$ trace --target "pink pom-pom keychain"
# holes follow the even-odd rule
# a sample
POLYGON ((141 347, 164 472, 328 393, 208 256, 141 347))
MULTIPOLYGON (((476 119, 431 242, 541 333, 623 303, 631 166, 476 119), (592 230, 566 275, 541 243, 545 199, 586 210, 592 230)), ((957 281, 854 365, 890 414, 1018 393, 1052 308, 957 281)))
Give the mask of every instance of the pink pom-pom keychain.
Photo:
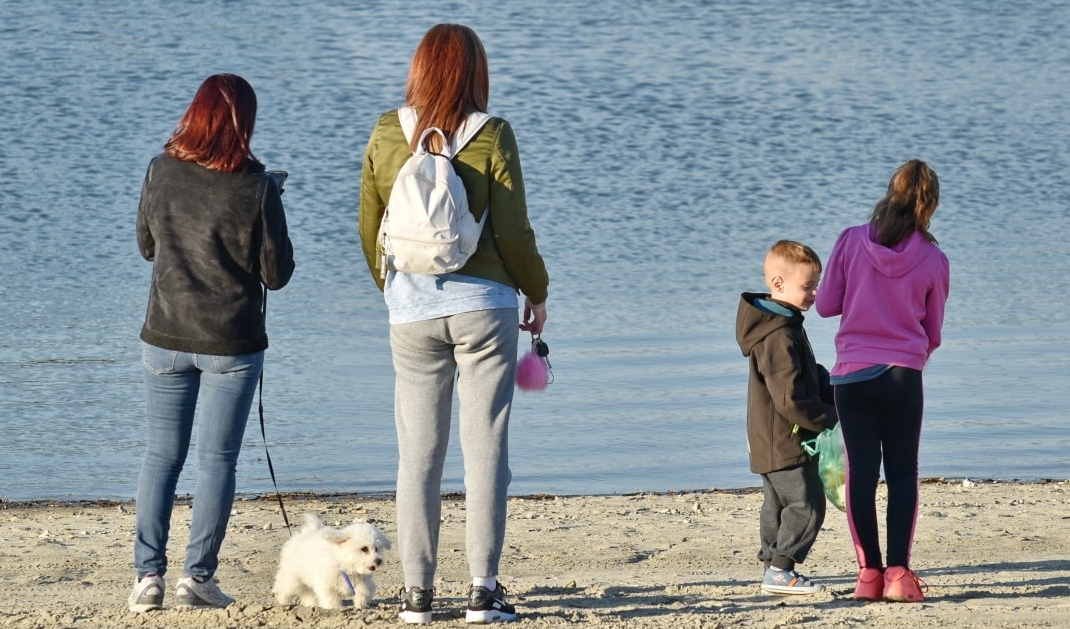
POLYGON ((521 390, 530 391, 537 391, 545 389, 547 385, 553 382, 553 375, 548 357, 549 351, 547 344, 541 339, 540 335, 533 334, 531 350, 518 360, 516 371, 516 384, 521 390))

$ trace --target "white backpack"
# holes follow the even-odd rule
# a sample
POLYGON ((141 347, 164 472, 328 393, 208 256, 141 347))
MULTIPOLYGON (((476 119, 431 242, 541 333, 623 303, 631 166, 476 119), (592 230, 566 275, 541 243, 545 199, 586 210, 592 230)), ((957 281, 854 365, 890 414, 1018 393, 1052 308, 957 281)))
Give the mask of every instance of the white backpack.
MULTIPOLYGON (((445 145, 445 133, 439 128, 428 128, 421 136, 415 152, 407 160, 396 177, 380 227, 378 237, 382 252, 381 277, 385 277, 387 269, 420 274, 440 274, 454 271, 462 267, 474 252, 489 211, 485 210, 481 220, 477 222, 470 211, 463 182, 454 170, 451 160, 474 136, 492 116, 482 112, 475 112, 468 117, 454 135, 454 140, 439 154, 427 152, 425 142, 431 133, 441 134, 445 145)), ((410 141, 416 125, 416 111, 404 106, 398 112, 406 140, 410 141)))

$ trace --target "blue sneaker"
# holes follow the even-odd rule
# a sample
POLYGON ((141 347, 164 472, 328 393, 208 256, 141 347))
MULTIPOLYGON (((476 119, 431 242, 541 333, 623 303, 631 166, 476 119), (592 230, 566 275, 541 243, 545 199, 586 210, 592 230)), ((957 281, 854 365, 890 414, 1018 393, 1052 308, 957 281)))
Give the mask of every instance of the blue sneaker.
POLYGON ((814 582, 794 570, 782 570, 771 566, 764 573, 761 589, 765 593, 785 595, 813 594, 825 591, 825 586, 814 582))

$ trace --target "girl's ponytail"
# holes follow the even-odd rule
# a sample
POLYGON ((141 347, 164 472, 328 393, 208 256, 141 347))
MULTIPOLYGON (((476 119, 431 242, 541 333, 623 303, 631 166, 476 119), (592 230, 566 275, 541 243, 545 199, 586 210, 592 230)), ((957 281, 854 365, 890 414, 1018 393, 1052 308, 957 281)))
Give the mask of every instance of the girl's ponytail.
POLYGON ((936 240, 928 230, 930 220, 939 203, 939 182, 935 171, 922 161, 914 159, 897 168, 890 181, 886 195, 875 207, 870 219, 875 228, 877 243, 890 248, 907 238, 915 231, 920 232, 926 239, 935 244, 936 240))

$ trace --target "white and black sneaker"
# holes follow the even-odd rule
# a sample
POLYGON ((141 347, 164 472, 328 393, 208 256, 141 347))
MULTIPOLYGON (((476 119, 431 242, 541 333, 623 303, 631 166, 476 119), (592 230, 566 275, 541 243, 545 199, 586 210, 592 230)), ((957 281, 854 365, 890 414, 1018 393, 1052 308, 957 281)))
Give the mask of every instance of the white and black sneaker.
POLYGON ((513 621, 517 619, 515 607, 505 602, 506 589, 498 583, 494 591, 480 586, 472 586, 469 595, 468 607, 466 615, 466 622, 476 624, 513 621))
POLYGON ((431 610, 434 593, 433 588, 427 590, 416 587, 407 590, 403 587, 400 592, 401 603, 398 616, 407 624, 429 624, 433 618, 431 610))

